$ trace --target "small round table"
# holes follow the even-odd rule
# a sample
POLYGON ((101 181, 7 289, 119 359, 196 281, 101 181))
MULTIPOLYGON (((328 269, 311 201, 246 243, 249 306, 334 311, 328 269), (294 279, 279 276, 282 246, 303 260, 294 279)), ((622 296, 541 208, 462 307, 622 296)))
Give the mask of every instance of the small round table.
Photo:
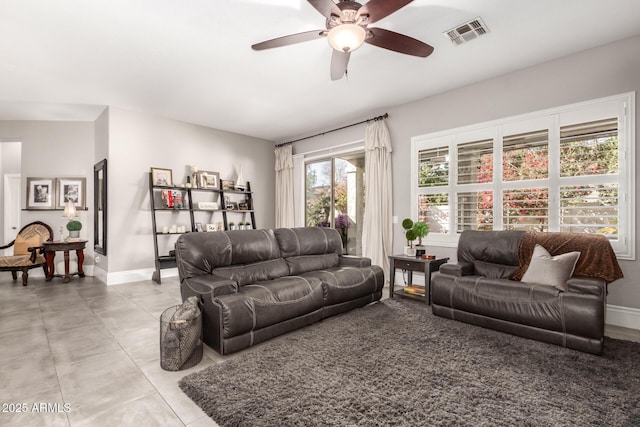
POLYGON ((66 283, 71 280, 71 276, 76 275, 83 278, 85 275, 83 271, 82 266, 84 259, 84 250, 87 240, 79 240, 77 241, 48 241, 43 243, 47 268, 46 281, 50 281, 54 277, 63 277, 63 282, 66 283), (55 268, 54 263, 55 253, 58 251, 63 251, 64 255, 65 275, 54 274, 55 268), (76 252, 78 263, 78 271, 70 274, 69 271, 69 250, 75 250, 76 252))

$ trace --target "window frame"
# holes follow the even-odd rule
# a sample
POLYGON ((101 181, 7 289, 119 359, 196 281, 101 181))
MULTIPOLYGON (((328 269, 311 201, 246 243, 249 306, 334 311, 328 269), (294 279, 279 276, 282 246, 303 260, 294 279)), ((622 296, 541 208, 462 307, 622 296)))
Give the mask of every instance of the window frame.
POLYGON ((618 239, 610 241, 619 259, 635 260, 636 223, 635 218, 635 171, 636 167, 635 148, 635 91, 539 111, 417 136, 411 137, 411 211, 413 216, 418 216, 418 196, 424 194, 447 193, 449 197, 449 214, 448 233, 428 233, 427 242, 435 246, 456 247, 459 239, 457 203, 458 193, 493 190, 493 230, 503 230, 502 191, 545 186, 549 189, 548 214, 548 231, 560 231, 560 203, 559 196, 561 187, 581 182, 601 183, 615 181, 619 188, 618 213, 618 239), (616 175, 600 176, 560 177, 560 129, 564 126, 604 119, 610 117, 618 117, 618 169, 617 180, 610 178, 616 175), (531 132, 548 129, 548 148, 549 174, 547 178, 533 180, 503 181, 502 171, 503 136, 531 132), (488 183, 458 184, 457 145, 488 139, 493 139, 493 181, 488 183), (449 180, 447 185, 424 187, 418 185, 418 166, 420 151, 446 146, 449 151, 449 180))

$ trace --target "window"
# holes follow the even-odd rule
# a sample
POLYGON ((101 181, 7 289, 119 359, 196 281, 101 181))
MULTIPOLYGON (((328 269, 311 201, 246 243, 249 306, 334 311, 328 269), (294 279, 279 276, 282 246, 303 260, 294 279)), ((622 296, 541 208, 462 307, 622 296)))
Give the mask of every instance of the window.
POLYGON ((633 196, 635 192, 634 118, 635 96, 631 93, 530 114, 413 138, 412 145, 413 207, 417 217, 430 225, 429 241, 446 245, 456 245, 458 234, 465 230, 494 230, 507 229, 531 231, 558 231, 602 234, 609 238, 620 259, 634 259, 635 217, 633 196))
POLYGON ((305 226, 334 227, 340 232, 345 253, 353 255, 362 255, 362 222, 364 214, 364 153, 354 154, 307 162, 305 166, 306 183, 305 226))

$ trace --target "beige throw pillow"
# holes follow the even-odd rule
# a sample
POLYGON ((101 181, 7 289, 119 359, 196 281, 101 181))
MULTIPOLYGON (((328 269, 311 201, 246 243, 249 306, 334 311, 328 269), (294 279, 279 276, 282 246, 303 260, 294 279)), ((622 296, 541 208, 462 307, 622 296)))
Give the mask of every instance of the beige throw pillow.
POLYGON ((566 292, 568 288, 566 282, 572 276, 581 252, 573 252, 552 256, 543 246, 536 244, 533 253, 531 261, 527 270, 520 282, 542 284, 552 286, 566 292))

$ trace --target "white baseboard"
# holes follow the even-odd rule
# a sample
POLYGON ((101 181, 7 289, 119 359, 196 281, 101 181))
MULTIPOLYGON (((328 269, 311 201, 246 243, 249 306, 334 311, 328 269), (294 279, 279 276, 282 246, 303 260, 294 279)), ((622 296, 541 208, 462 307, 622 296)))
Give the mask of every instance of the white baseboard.
POLYGON ((94 277, 100 281, 105 284, 107 284, 107 272, 104 270, 98 267, 94 266, 93 271, 94 277))
POLYGON ((606 324, 640 330, 640 309, 633 308, 613 305, 607 304, 606 320, 606 324))
MULTIPOLYGON (((609 304, 608 303, 606 313, 606 324, 616 326, 640 330, 640 309, 613 305, 609 304)), ((395 284, 398 286, 405 286, 405 280, 401 270, 396 270, 395 279, 395 284)), ((413 284, 424 286, 424 274, 418 273, 413 275, 413 284)))
MULTIPOLYGON (((144 269, 124 271, 121 272, 107 273, 105 278, 101 278, 99 279, 108 285, 115 285, 133 282, 151 280, 155 269, 151 268, 152 269, 144 269)), ((178 276, 178 268, 161 269, 161 278, 174 277, 178 276)))

